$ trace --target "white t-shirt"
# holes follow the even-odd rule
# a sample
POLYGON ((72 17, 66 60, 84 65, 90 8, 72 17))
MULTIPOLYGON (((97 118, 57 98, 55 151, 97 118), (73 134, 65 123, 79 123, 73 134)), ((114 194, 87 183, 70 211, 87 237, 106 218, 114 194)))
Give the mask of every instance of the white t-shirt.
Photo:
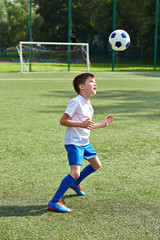
MULTIPOLYGON (((78 95, 78 96, 70 100, 70 101, 65 111, 65 113, 69 115, 70 116, 70 120, 74 121, 81 122, 88 119, 88 118, 91 120, 93 116, 94 110, 93 112, 93 107, 91 106, 90 101, 85 100, 81 95, 78 95)), ((69 144, 83 146, 88 144, 89 142, 90 130, 86 129, 87 128, 72 127, 68 127, 66 128, 64 144, 67 145, 71 145, 69 144)))

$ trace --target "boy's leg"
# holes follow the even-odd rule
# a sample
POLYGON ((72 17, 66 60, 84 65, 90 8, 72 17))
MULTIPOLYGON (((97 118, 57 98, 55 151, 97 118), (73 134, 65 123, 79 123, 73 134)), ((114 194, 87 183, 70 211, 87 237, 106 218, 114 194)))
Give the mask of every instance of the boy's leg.
POLYGON ((69 188, 70 186, 75 180, 69 173, 62 181, 57 191, 54 196, 51 200, 50 202, 53 203, 57 202, 62 198, 65 193, 69 188))
MULTIPOLYGON (((96 155, 96 157, 94 157, 88 160, 91 163, 88 165, 81 171, 80 176, 71 186, 71 188, 72 188, 76 191, 76 189, 74 189, 75 187, 73 186, 79 186, 82 180, 83 180, 88 176, 94 172, 99 168, 100 168, 101 164, 99 159, 96 155)), ((86 194, 83 194, 83 191, 82 194, 81 193, 77 188, 78 193, 77 191, 78 194, 79 192, 79 196, 80 195, 84 195, 86 194)))
POLYGON ((63 203, 59 201, 72 184, 74 181, 75 183, 75 179, 79 177, 80 173, 80 166, 76 165, 70 166, 71 168, 71 174, 68 174, 62 181, 57 191, 54 196, 48 204, 48 208, 51 210, 59 212, 71 212, 71 210, 63 205, 63 203))
POLYGON ((78 165, 72 165, 70 166, 71 170, 71 173, 66 176, 62 181, 57 191, 54 196, 51 200, 50 202, 53 203, 57 202, 62 198, 65 193, 69 188, 74 181, 75 183, 75 181, 80 175, 80 166, 78 165))
POLYGON ((80 174, 80 165, 70 165, 70 170, 71 170, 70 174, 75 180, 79 178, 80 174))
POLYGON ((63 203, 60 201, 63 196, 70 186, 75 180, 69 173, 62 181, 57 191, 54 196, 48 204, 48 209, 54 211, 58 212, 67 213, 71 212, 71 210, 69 208, 65 207, 63 203))
POLYGON ((94 170, 98 170, 101 166, 101 163, 97 155, 96 157, 94 157, 90 159, 88 159, 88 163, 89 161, 91 165, 94 170))

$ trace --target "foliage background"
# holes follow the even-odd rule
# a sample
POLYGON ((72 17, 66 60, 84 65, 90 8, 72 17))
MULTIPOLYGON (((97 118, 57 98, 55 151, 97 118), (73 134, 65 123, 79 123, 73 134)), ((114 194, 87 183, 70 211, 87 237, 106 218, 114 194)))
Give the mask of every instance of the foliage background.
MULTIPOLYGON (((106 51, 108 39, 109 34, 112 32, 113 20, 113 0, 91 0, 87 1, 83 0, 72 0, 72 17, 71 40, 73 42, 89 42, 92 50, 92 48, 106 51)), ((117 0, 116 15, 116 29, 121 28, 127 31, 131 38, 131 45, 129 49, 130 55, 135 55, 135 59, 140 53, 137 49, 141 49, 144 53, 146 60, 153 58, 154 50, 156 4, 156 0, 139 0, 135 1, 121 0, 117 0)), ((32 35, 33 41, 47 41, 68 42, 68 1, 64 0, 32 0, 32 35)), ((29 10, 30 0, 0 0, 0 47, 12 47, 17 45, 21 41, 29 41, 29 10)), ((158 43, 160 42, 160 27, 158 33, 158 43)), ((157 53, 160 48, 158 44, 157 53)))

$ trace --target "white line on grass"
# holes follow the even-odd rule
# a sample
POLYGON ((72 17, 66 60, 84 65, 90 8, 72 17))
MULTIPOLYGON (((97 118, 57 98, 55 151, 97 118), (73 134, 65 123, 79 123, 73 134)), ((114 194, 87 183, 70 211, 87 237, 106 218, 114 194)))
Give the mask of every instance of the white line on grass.
MULTIPOLYGON (((69 78, 71 79, 61 78, 11 78, 7 79, 3 78, 1 79, 0 80, 1 81, 59 81, 60 80, 67 81, 65 80, 70 81, 74 79, 69 78)), ((117 81, 122 80, 145 80, 143 79, 148 80, 160 80, 160 77, 127 77, 111 78, 113 77, 103 78, 100 77, 95 79, 100 80, 108 81, 113 80, 117 81)))
POLYGON ((23 78, 25 79, 17 78, 12 78, 8 79, 0 79, 0 80, 5 81, 5 80, 14 81, 20 80, 21 81, 31 81, 29 80, 34 81, 40 81, 40 80, 44 81, 48 81, 49 79, 49 81, 62 80, 72 80, 72 79, 58 78, 52 79, 54 78, 23 78))

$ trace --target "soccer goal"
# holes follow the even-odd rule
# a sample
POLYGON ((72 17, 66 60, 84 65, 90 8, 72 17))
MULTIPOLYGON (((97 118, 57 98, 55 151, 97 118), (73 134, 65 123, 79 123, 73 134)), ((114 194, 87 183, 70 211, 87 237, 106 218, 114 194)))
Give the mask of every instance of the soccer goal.
POLYGON ((20 42, 19 45, 19 49, 17 49, 19 53, 20 59, 20 71, 23 72, 42 72, 63 71, 85 71, 89 72, 89 44, 87 43, 72 43, 50 42, 20 42))

